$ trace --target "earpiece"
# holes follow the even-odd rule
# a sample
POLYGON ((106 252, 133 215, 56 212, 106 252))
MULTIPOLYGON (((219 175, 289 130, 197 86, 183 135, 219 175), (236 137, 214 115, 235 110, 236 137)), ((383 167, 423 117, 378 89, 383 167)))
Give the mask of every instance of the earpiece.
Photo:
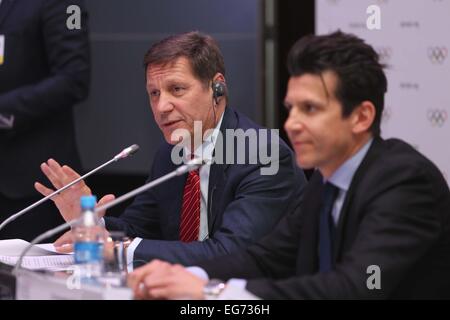
POLYGON ((218 101, 218 98, 226 95, 226 85, 224 82, 220 81, 216 81, 212 83, 213 97, 217 105, 218 101))

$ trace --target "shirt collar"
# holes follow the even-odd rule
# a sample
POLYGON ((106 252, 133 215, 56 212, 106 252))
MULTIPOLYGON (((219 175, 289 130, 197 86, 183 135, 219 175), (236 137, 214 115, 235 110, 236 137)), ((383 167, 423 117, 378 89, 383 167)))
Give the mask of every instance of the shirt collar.
POLYGON ((359 151, 341 165, 332 175, 328 180, 331 183, 336 186, 341 190, 347 192, 350 186, 353 177, 356 171, 360 165, 362 161, 366 155, 373 141, 372 137, 359 151))
MULTIPOLYGON (((209 163, 212 159, 214 149, 217 138, 220 131, 221 124, 224 116, 225 112, 223 112, 216 126, 213 131, 204 141, 199 147, 197 147, 193 154, 195 158, 200 158, 209 163)), ((191 153, 189 148, 184 147, 185 160, 189 160, 192 158, 191 153)))

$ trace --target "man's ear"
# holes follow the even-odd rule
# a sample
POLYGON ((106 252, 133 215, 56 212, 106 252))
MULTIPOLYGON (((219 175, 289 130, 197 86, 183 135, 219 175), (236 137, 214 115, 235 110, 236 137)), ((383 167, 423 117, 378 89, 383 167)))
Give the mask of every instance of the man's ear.
POLYGON ((216 73, 214 77, 213 78, 213 82, 221 82, 226 83, 225 77, 224 77, 222 73, 216 73))
POLYGON ((353 111, 351 115, 352 119, 353 133, 360 133, 364 132, 369 131, 375 119, 376 113, 376 109, 372 102, 368 101, 362 101, 353 111))

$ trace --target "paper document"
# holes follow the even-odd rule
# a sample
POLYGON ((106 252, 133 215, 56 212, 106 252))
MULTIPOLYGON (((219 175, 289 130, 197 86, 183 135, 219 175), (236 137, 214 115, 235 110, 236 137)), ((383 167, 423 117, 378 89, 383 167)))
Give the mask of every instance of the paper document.
MULTIPOLYGON (((74 260, 72 255, 51 255, 49 256, 25 256, 22 262, 22 267, 27 269, 34 270, 40 270, 57 271, 70 269, 70 267, 74 265, 74 260)), ((19 256, 0 256, 0 262, 10 265, 14 265, 17 263, 19 256)))
POLYGON ((37 247, 47 251, 55 254, 62 255, 73 254, 73 252, 67 253, 62 253, 58 252, 52 243, 46 243, 44 244, 36 244, 35 247, 37 247))
MULTIPOLYGON (((29 244, 27 241, 19 239, 10 239, 6 240, 0 240, 0 256, 19 256, 23 251, 29 244)), ((35 245, 27 252, 26 256, 42 256, 57 255, 61 255, 61 253, 58 253, 52 243, 48 243, 46 244, 39 244, 35 245)))

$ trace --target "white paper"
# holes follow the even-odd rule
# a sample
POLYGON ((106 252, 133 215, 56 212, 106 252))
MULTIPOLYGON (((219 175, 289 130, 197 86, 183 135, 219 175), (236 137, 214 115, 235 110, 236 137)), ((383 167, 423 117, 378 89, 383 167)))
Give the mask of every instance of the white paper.
MULTIPOLYGON (((29 244, 27 241, 19 239, 9 239, 5 240, 0 240, 0 256, 19 256, 23 251, 29 244)), ((61 255, 61 253, 58 253, 52 243, 46 244, 39 244, 35 245, 27 252, 26 256, 40 256, 57 255, 61 255)))
MULTIPOLYGON (((74 262, 73 256, 69 255, 51 255, 49 256, 25 256, 22 262, 22 267, 27 269, 34 270, 46 270, 53 271, 66 270, 73 266, 74 262)), ((10 265, 14 265, 17 263, 19 256, 0 256, 0 262, 10 265)))
POLYGON ((36 244, 35 246, 45 250, 49 252, 50 252, 61 255, 72 254, 73 254, 73 252, 67 253, 62 253, 58 252, 52 243, 47 243, 43 244, 36 244))

